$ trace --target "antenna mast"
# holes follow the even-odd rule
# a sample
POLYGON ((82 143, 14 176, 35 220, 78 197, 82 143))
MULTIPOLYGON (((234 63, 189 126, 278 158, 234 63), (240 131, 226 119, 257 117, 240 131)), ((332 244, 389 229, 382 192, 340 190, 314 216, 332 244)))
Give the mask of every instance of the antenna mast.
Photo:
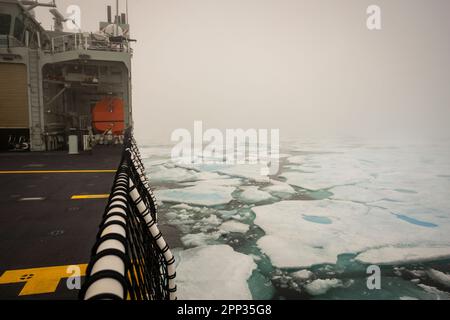
POLYGON ((128 4, 128 0, 126 0, 126 24, 129 24, 129 15, 128 4))
POLYGON ((119 34, 119 18, 120 20, 119 11, 119 0, 116 0, 116 10, 115 25, 116 23, 115 30, 115 36, 118 36, 119 34))

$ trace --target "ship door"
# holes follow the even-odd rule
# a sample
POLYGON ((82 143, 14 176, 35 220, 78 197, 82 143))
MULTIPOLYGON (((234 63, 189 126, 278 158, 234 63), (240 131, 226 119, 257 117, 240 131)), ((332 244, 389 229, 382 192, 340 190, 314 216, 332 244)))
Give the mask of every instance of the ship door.
POLYGON ((16 145, 18 141, 29 140, 29 121, 27 69, 25 64, 20 64, 0 63, 0 146, 0 150, 11 149, 11 141, 16 145))

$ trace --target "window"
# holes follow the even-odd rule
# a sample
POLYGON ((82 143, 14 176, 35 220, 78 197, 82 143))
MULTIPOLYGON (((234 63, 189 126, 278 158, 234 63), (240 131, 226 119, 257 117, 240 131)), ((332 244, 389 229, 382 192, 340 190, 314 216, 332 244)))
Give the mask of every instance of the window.
POLYGON ((11 20, 11 16, 6 14, 0 14, 0 35, 9 35, 10 33, 11 20))
POLYGON ((22 42, 23 42, 24 27, 24 23, 19 19, 17 18, 15 19, 14 30, 14 37, 18 40, 22 42))

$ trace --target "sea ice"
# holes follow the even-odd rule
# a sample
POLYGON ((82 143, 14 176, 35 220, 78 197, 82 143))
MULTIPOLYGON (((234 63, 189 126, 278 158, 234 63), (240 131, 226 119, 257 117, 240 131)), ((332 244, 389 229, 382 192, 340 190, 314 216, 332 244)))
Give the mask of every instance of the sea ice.
POLYGON ((186 186, 196 186, 200 185, 213 186, 239 186, 242 184, 242 180, 237 178, 224 178, 224 176, 219 176, 222 178, 218 178, 207 180, 202 180, 190 182, 181 183, 181 185, 186 186))
POLYGON ((240 188, 244 191, 239 195, 240 200, 245 203, 250 204, 255 204, 267 201, 273 199, 271 195, 271 194, 268 193, 264 191, 258 190, 260 189, 256 186, 253 186, 249 187, 242 187, 240 188))
POLYGON ((217 240, 219 239, 222 234, 221 232, 214 232, 210 233, 204 233, 188 234, 182 237, 181 240, 183 244, 187 247, 195 247, 204 246, 213 243, 217 240))
POLYGON ((342 287, 344 286, 342 281, 337 279, 317 279, 306 285, 305 288, 308 294, 315 296, 321 295, 327 293, 330 289, 342 287))
POLYGON ((420 299, 412 297, 406 296, 402 296, 398 299, 404 301, 418 300, 420 299))
POLYGON ((426 272, 429 277, 436 282, 448 288, 450 288, 450 275, 444 273, 437 270, 431 269, 426 272))
POLYGON ((433 252, 432 246, 441 246, 441 248, 450 248, 450 225, 442 226, 438 228, 425 228, 408 223, 399 219, 386 210, 375 208, 370 208, 362 204, 342 201, 324 200, 320 201, 284 201, 269 205, 251 208, 256 215, 255 223, 265 231, 266 235, 259 240, 257 244, 270 258, 273 265, 280 268, 296 268, 327 263, 336 263, 338 255, 346 253, 359 253, 369 250, 388 246, 417 247, 427 242, 430 248, 425 251, 420 252, 418 258, 427 252, 433 252), (315 219, 304 219, 309 216, 326 219, 329 223, 324 223, 315 219))
POLYGON ((271 194, 276 197, 283 198, 281 199, 286 198, 296 194, 296 192, 294 188, 288 184, 274 180, 271 180, 272 185, 271 185, 267 187, 263 188, 263 191, 269 192, 271 194))
POLYGON ((232 194, 235 190, 235 187, 217 186, 210 186, 207 184, 200 184, 195 186, 179 189, 160 190, 155 192, 156 197, 161 201, 175 203, 183 203, 195 205, 208 206, 224 205, 232 201, 232 194))
POLYGON ((263 166, 259 164, 243 164, 239 165, 227 166, 220 168, 218 168, 217 172, 231 176, 235 177, 239 177, 251 180, 257 182, 269 182, 270 178, 267 176, 261 174, 261 169, 262 171, 263 166))
POLYGON ((247 282, 255 269, 256 265, 251 257, 234 251, 229 245, 215 245, 186 250, 179 253, 180 261, 177 272, 178 296, 180 300, 251 300, 252 296, 247 282))
POLYGON ((379 190, 376 190, 363 187, 359 185, 349 185, 345 186, 341 186, 333 188, 329 191, 333 193, 332 199, 348 201, 352 201, 364 203, 369 203, 378 201, 382 200, 386 198, 386 193, 379 190))
POLYGON ((368 264, 390 265, 403 263, 401 264, 437 260, 450 258, 450 245, 443 247, 427 247, 423 246, 411 247, 396 247, 390 246, 368 250, 358 255, 355 260, 368 264))
POLYGON ((357 170, 351 169, 347 171, 344 169, 334 168, 331 170, 327 170, 312 172, 283 172, 280 176, 285 178, 288 184, 312 191, 331 188, 336 186, 352 184, 367 181, 371 178, 357 170))
POLYGON ((425 292, 431 295, 434 299, 439 300, 450 300, 450 294, 446 292, 440 290, 436 288, 422 284, 417 285, 422 288, 425 292))
POLYGON ((195 171, 191 171, 181 168, 168 168, 164 165, 157 166, 153 166, 149 168, 149 177, 152 182, 180 182, 193 180, 197 180, 196 173, 195 171))
POLYGON ((228 232, 240 233, 244 233, 248 232, 249 228, 250 228, 249 225, 245 224, 232 220, 231 220, 224 223, 219 227, 221 231, 222 230, 228 232))
POLYGON ((305 281, 310 279, 313 275, 314 274, 310 271, 305 269, 306 270, 301 270, 294 273, 292 275, 293 278, 301 281, 305 281))

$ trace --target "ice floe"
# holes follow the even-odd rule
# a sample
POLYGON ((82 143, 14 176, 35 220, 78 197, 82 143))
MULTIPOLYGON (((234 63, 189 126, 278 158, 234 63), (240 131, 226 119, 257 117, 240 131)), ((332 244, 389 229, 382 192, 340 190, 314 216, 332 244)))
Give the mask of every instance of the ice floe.
POLYGON ((199 184, 195 186, 177 189, 159 190, 155 192, 156 196, 160 201, 174 203, 183 203, 195 205, 208 206, 224 205, 232 201, 232 194, 235 190, 235 187, 219 186, 210 186, 207 184, 199 184))
POLYGON ((243 164, 239 165, 235 165, 231 166, 219 167, 216 171, 230 176, 237 177, 245 178, 257 182, 269 182, 270 178, 267 176, 262 174, 261 171, 263 167, 257 163, 256 165, 250 164, 243 164))
POLYGON ((210 233, 204 233, 188 234, 182 237, 181 240, 186 247, 197 247, 204 246, 206 245, 215 243, 215 241, 219 239, 222 234, 221 232, 214 232, 210 233))
POLYGON ((322 170, 314 172, 283 172, 280 176, 286 179, 288 184, 312 191, 331 188, 331 187, 345 185, 368 181, 371 177, 357 169, 346 170, 345 168, 331 168, 333 169, 322 170))
POLYGON ((343 282, 341 280, 335 279, 317 279, 306 285, 305 288, 308 294, 315 296, 322 295, 326 293, 331 289, 342 287, 344 286, 343 282))
POLYGON ((249 225, 232 220, 231 220, 222 224, 219 229, 224 231, 227 232, 240 233, 244 233, 244 234, 248 232, 250 227, 249 225))
POLYGON ((286 183, 280 182, 275 180, 271 180, 272 185, 269 186, 262 189, 264 191, 268 192, 272 195, 276 197, 278 197, 282 199, 288 198, 296 193, 295 189, 293 187, 286 183))
POLYGON ((222 178, 218 178, 206 180, 202 180, 190 182, 185 182, 180 184, 180 185, 185 186, 196 186, 200 185, 215 186, 239 186, 242 184, 242 180, 237 178, 223 178, 223 176, 219 176, 222 178))
POLYGON ((429 270, 427 270, 426 274, 434 281, 447 288, 450 288, 450 275, 444 273, 437 270, 431 269, 429 270))
POLYGON ((439 228, 425 228, 408 223, 399 219, 386 210, 375 208, 370 208, 362 204, 343 201, 321 200, 323 201, 284 201, 269 205, 251 208, 256 215, 255 224, 259 225, 266 233, 257 243, 261 250, 269 256, 273 265, 280 268, 308 267, 312 265, 331 263, 336 263, 338 255, 346 253, 360 253, 368 250, 392 245, 403 246, 419 246, 427 243, 450 248, 450 225, 446 225, 439 228))
POLYGON ((293 278, 301 281, 305 281, 310 279, 313 275, 314 274, 310 271, 305 269, 306 270, 301 270, 294 273, 292 275, 293 278))
POLYGON ((164 165, 159 165, 157 166, 152 166, 149 170, 149 175, 152 182, 180 182, 192 180, 197 180, 196 173, 195 171, 190 171, 185 169, 179 168, 168 168, 164 165))
POLYGON ((358 255, 354 260, 369 264, 387 264, 387 265, 412 263, 422 261, 429 261, 450 258, 450 245, 443 247, 426 247, 422 246, 412 247, 396 247, 390 246, 368 250, 358 255))
MULTIPOLYGON (((261 165, 231 165, 216 163, 181 165, 171 163, 169 149, 157 146, 143 151, 152 182, 172 188, 168 190, 159 190, 156 195, 159 201, 178 204, 171 207, 166 217, 182 231, 182 243, 188 247, 215 246, 226 241, 227 233, 245 233, 253 235, 253 229, 249 227, 256 215, 255 223, 266 232, 256 243, 263 255, 252 245, 250 258, 262 265, 271 263, 275 268, 289 268, 285 271, 293 278, 287 282, 280 282, 280 286, 297 286, 309 285, 309 295, 324 294, 331 288, 347 285, 336 279, 315 280, 319 275, 307 270, 292 273, 292 269, 307 268, 313 265, 330 264, 330 270, 321 272, 327 277, 337 277, 333 265, 341 254, 355 254, 356 263, 398 265, 450 258, 450 147, 439 143, 426 145, 410 144, 388 144, 317 141, 293 141, 285 151, 290 154, 282 162, 282 171, 277 178, 261 175, 261 165), (299 188, 309 190, 305 193, 321 201, 276 201, 294 198, 299 188), (252 207, 267 201, 270 205, 252 207)), ((422 276, 405 281, 422 293, 419 298, 426 296, 438 299, 448 299, 450 295, 442 291, 449 275, 436 270, 422 269, 422 276), (434 278, 435 288, 420 283, 434 278)), ((251 298, 246 281, 241 279, 241 284, 227 291, 233 299, 238 299, 244 289, 245 296, 251 298)), ((217 251, 208 255, 216 258, 222 269, 236 255, 231 249, 223 256, 217 251)), ((199 298, 194 293, 201 288, 189 285, 189 280, 195 285, 197 279, 186 280, 186 272, 181 278, 188 287, 180 296, 189 295, 199 298)), ((206 254, 188 261, 193 269, 200 266, 206 254)), ((414 298, 417 291, 399 291, 397 298, 414 298)), ((204 281, 204 287, 207 292, 214 281, 204 281)), ((397 274, 394 279, 399 279, 403 274, 397 274)), ((194 252, 186 249, 185 254, 194 252)), ((214 298, 208 293, 206 298, 214 298)))
POLYGON ((425 292, 431 295, 434 299, 439 300, 450 300, 450 293, 445 292, 438 289, 434 287, 428 286, 424 284, 419 284, 418 286, 422 288, 425 292))
POLYGON ((244 191, 239 195, 239 199, 243 202, 249 204, 257 204, 259 203, 268 201, 272 199, 272 197, 270 193, 264 191, 258 190, 260 189, 256 186, 251 186, 247 187, 242 187, 240 188, 244 191))
POLYGON ((229 245, 214 245, 185 250, 179 253, 180 260, 177 270, 177 274, 178 296, 180 300, 248 300, 252 299, 252 295, 249 289, 247 282, 255 269, 256 265, 251 257, 234 251, 229 245))

